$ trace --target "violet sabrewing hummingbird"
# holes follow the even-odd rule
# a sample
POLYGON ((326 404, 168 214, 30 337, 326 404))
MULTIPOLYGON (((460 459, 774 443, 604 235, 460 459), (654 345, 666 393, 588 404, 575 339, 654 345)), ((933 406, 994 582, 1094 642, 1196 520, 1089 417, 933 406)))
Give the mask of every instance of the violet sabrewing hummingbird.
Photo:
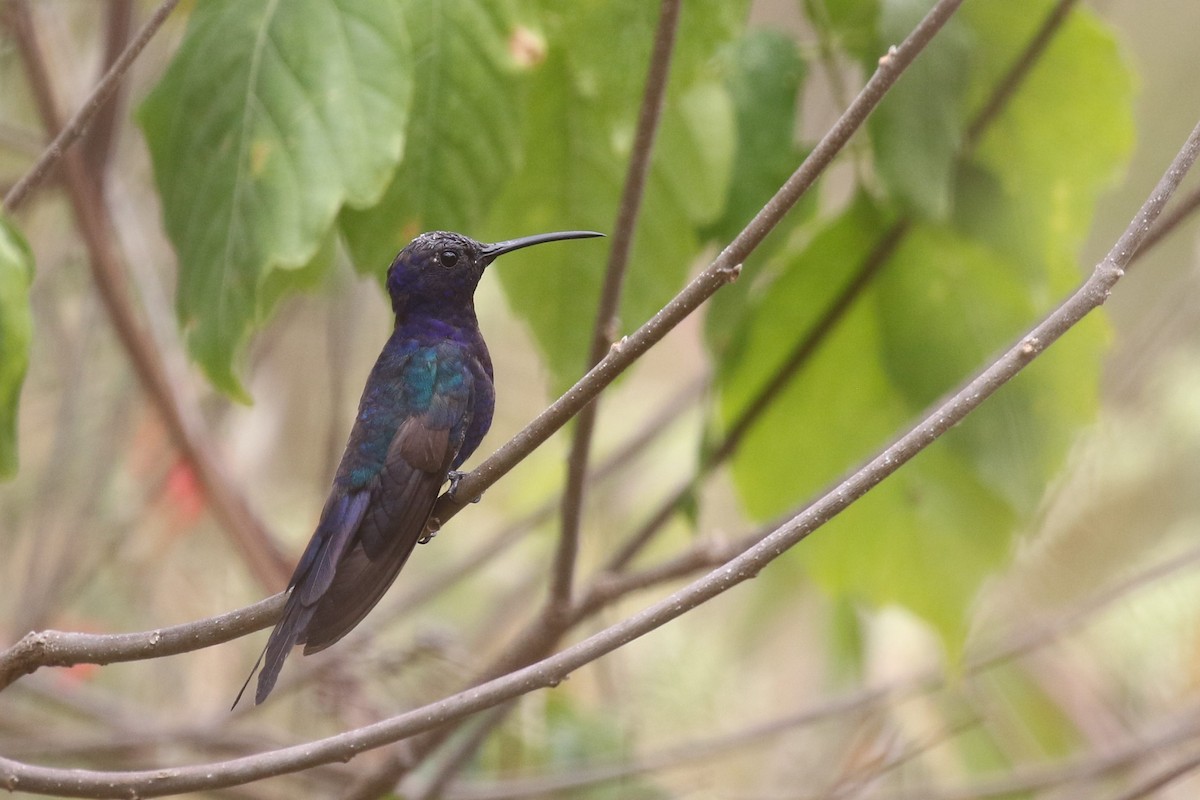
POLYGON ((491 360, 475 314, 473 295, 486 267, 502 254, 532 245, 559 240, 596 237, 603 234, 584 231, 546 233, 485 245, 457 233, 439 231, 419 235, 395 257, 387 273, 386 283, 396 323, 367 380, 349 440, 318 523, 289 583, 287 602, 265 648, 255 696, 256 705, 270 694, 291 647, 303 643, 305 655, 326 649, 354 628, 378 602, 423 536, 440 489, 477 447, 491 424, 495 395, 491 360))

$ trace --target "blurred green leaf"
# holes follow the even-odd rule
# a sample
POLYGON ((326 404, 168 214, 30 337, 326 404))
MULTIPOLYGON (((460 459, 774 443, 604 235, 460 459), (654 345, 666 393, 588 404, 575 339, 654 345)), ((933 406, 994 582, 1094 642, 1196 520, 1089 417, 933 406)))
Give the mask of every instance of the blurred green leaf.
POLYGON ((386 265, 418 233, 428 230, 454 230, 477 236, 494 194, 518 166, 521 153, 522 75, 535 64, 546 44, 532 29, 519 24, 511 3, 488 0, 420 0, 404 5, 403 13, 414 44, 414 94, 404 158, 380 201, 367 210, 345 209, 340 223, 358 271, 383 276, 386 265))
MULTIPOLYGON (((961 23, 952 18, 905 72, 868 120, 877 171, 893 198, 917 215, 937 220, 944 219, 950 211, 955 167, 965 124, 964 115, 971 49, 961 23)), ((879 23, 881 41, 888 44, 903 41, 932 5, 932 0, 883 0, 879 23)))
POLYGON ((28 365, 29 351, 32 334, 32 322, 29 304, 29 289, 33 276, 34 262, 32 252, 18 229, 4 217, 0 215, 0 477, 6 478, 16 474, 18 463, 16 424, 20 393, 28 365))
MULTIPOLYGON (((487 227, 496 238, 564 228, 590 228, 608 232, 615 218, 646 68, 644 59, 630 79, 626 48, 613 48, 604 31, 653 29, 653 15, 645 19, 644 4, 625 2, 621 10, 585 3, 567 19, 547 10, 547 27, 555 32, 548 59, 534 71, 524 140, 528 148, 522 168, 495 202, 487 227)), ((630 330, 656 312, 680 287, 701 245, 697 230, 720 214, 729 182, 734 147, 733 110, 725 87, 707 79, 681 84, 682 69, 672 76, 623 294, 622 331, 630 330)), ((527 320, 546 357, 557 388, 568 386, 583 373, 606 256, 603 247, 578 245, 566 251, 513 255, 499 268, 502 284, 516 312, 527 320)), ((681 30, 677 58, 696 75, 721 40, 712 23, 729 15, 723 10, 695 23, 704 29, 690 39, 681 30)), ((650 42, 623 31, 620 38, 648 51, 650 42)), ((711 5, 715 13, 720 3, 705 2, 692 11, 698 18, 711 5)))
MULTIPOLYGON (((298 0, 283 4, 261 0, 214 0, 196 5, 184 41, 163 78, 143 104, 138 115, 150 149, 168 232, 179 257, 178 311, 191 353, 216 385, 233 396, 246 397, 231 365, 237 349, 260 320, 260 292, 269 274, 310 265, 343 204, 366 206, 378 200, 402 152, 411 85, 409 42, 397 2, 369 0, 298 0)), ((273 280, 286 282, 286 271, 273 280)))
MULTIPOLYGON (((722 247, 730 242, 803 161, 804 151, 796 144, 797 101, 806 73, 795 42, 777 31, 755 30, 728 46, 722 56, 726 63, 726 83, 734 104, 737 138, 732 179, 722 216, 704 229, 704 236, 722 247)), ((706 313, 706 334, 710 347, 719 354, 729 343, 730 331, 745 307, 746 297, 771 261, 772 255, 796 225, 812 216, 816 209, 816 192, 809 192, 801 203, 788 214, 744 264, 740 279, 720 292, 709 302, 706 313)))
MULTIPOLYGON (((791 507, 876 447, 906 419, 904 401, 892 391, 881 361, 878 318, 870 302, 859 302, 806 364, 799 379, 790 381, 749 431, 733 461, 733 478, 746 510, 757 519, 769 518, 791 507)), ((721 359, 717 376, 721 415, 727 426, 734 424, 785 362, 831 300, 853 276, 888 223, 877 208, 861 197, 852 207, 816 232, 808 246, 786 264, 785 270, 761 297, 738 331, 737 356, 721 359)))
POLYGON ((878 19, 880 11, 879 0, 802 0, 806 15, 821 37, 824 46, 831 51, 846 50, 865 63, 883 54, 877 35, 878 19))
MULTIPOLYGON (((1130 81, 1110 38, 1087 14, 1075 13, 1045 57, 985 133, 973 162, 956 161, 955 150, 969 108, 980 106, 1022 49, 1041 17, 1000 1, 972 4, 957 39, 972 34, 972 54, 947 59, 933 74, 909 73, 903 115, 934 98, 936 109, 924 111, 942 128, 918 134, 919 120, 872 127, 879 170, 891 191, 891 206, 870 210, 861 202, 822 229, 755 303, 720 371, 722 414, 728 426, 782 364, 823 308, 883 233, 886 218, 904 214, 910 226, 874 282, 750 432, 733 463, 734 480, 748 511, 763 518, 796 506, 846 471, 1017 336, 1079 279, 1074 259, 1099 191, 1129 153, 1130 81), (923 165, 915 173, 887 172, 886 159, 936 140, 927 156, 911 150, 899 160, 923 165), (1103 128, 1109 119, 1113 130, 1085 136, 1083 124, 1103 128), (955 79, 935 74, 957 63, 955 79)), ((944 438, 807 542, 799 555, 815 580, 835 596, 901 604, 935 624, 953 651, 962 643, 964 614, 983 579, 1008 557, 1014 527, 1035 509, 1080 425, 1092 415, 1105 332, 1102 321, 1089 319, 944 438)), ((884 3, 880 27, 892 13, 916 14, 926 3, 884 3)))
POLYGON ((293 269, 272 271, 264 277, 259 293, 259 318, 265 318, 274 312, 276 305, 287 296, 297 291, 310 291, 320 286, 323 279, 330 273, 337 253, 337 237, 332 229, 325 238, 309 263, 301 267, 293 269))
MULTIPOLYGON (((1003 252, 1030 244, 1046 258, 1067 254, 1072 260, 1090 224, 1097 194, 1118 176, 1131 151, 1133 140, 1133 76, 1112 33, 1088 10, 1078 8, 1071 13, 1021 87, 982 136, 974 161, 995 176, 1013 206, 1019 210, 1018 227, 998 232, 988 241, 1003 252)), ((983 0, 964 5, 963 16, 975 33, 972 45, 975 53, 969 91, 972 107, 980 107, 1054 4, 1051 0, 1034 0, 1017 7, 1005 0, 983 0)), ((1050 289, 1061 290, 1065 281, 1049 281, 1050 289)))

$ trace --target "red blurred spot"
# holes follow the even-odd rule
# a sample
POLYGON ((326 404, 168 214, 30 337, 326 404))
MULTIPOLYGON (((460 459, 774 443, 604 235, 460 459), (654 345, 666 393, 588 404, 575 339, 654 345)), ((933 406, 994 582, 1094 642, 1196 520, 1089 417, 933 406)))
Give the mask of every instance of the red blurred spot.
POLYGON ((190 464, 181 459, 174 463, 167 474, 163 493, 169 512, 173 518, 174 527, 188 528, 196 523, 205 510, 206 500, 203 488, 190 464))

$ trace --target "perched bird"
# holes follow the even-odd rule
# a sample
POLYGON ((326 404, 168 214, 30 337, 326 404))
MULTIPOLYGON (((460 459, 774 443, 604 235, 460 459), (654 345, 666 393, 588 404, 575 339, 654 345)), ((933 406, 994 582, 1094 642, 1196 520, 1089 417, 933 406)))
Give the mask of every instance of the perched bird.
POLYGON ((265 648, 255 696, 255 703, 262 703, 273 689, 283 664, 294 645, 303 643, 305 655, 327 648, 353 629, 380 600, 423 535, 442 485, 450 478, 453 492, 457 469, 479 444, 491 424, 495 400, 491 359, 477 322, 472 296, 486 267, 502 254, 544 242, 601 236, 595 232, 573 231, 535 235, 486 245, 454 232, 430 232, 416 238, 398 254, 387 271, 386 284, 395 316, 395 326, 367 380, 349 440, 317 527, 291 578, 286 604, 265 648))

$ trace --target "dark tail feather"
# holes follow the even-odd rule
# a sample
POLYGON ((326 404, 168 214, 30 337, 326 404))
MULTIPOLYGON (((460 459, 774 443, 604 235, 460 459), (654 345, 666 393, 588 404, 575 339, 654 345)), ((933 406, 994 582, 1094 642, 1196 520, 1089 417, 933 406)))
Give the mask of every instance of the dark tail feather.
POLYGON ((266 645, 264 647, 239 691, 230 708, 231 713, 237 706, 262 662, 266 651, 266 645))
POLYGON ((282 616, 272 632, 264 651, 259 660, 263 665, 262 670, 259 674, 255 696, 255 704, 262 704, 274 687, 286 658, 303 633, 315 610, 314 606, 306 606, 300 601, 301 587, 295 587, 290 593, 282 616))
MULTIPOLYGON (((262 664, 255 695, 255 705, 260 704, 268 697, 293 646, 303 640, 319 602, 333 581, 338 565, 353 539, 370 499, 368 491, 348 495, 333 493, 327 502, 320 522, 302 556, 289 585, 290 590, 283 612, 255 666, 262 664)), ((247 684, 254 674, 252 669, 247 684)))

